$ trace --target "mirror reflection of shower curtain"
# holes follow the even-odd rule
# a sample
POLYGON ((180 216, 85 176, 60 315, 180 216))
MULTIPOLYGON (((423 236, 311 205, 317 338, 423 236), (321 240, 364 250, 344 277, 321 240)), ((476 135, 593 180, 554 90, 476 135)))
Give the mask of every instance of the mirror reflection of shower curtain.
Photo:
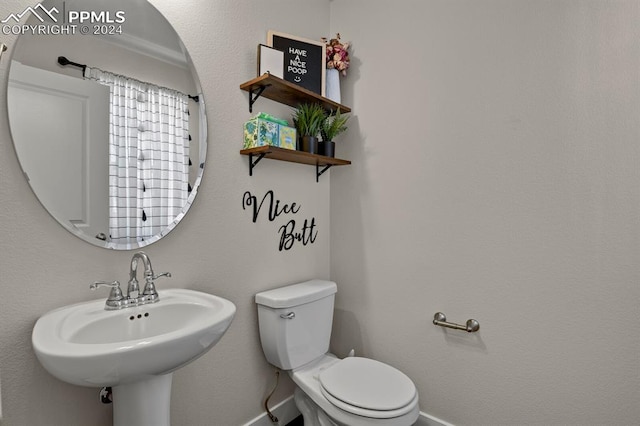
POLYGON ((188 97, 176 91, 156 86, 93 68, 86 67, 85 77, 110 86, 109 185, 109 214, 110 240, 117 243, 130 243, 142 241, 158 235, 180 214, 187 200, 188 195, 189 132, 188 97))

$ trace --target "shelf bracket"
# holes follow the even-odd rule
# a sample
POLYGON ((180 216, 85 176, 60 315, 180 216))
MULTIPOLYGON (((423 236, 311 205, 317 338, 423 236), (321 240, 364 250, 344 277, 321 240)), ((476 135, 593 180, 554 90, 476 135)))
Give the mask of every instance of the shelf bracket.
POLYGON ((253 159, 253 154, 249 154, 249 171, 250 171, 249 175, 252 176, 253 176, 253 168, 265 157, 266 153, 261 153, 254 162, 253 159))
POLYGON ((321 171, 320 168, 320 164, 316 163, 316 182, 319 182, 319 177, 329 169, 332 165, 330 164, 325 165, 324 168, 323 167, 321 171))
POLYGON ((252 113, 252 109, 253 105, 262 94, 264 91, 269 85, 262 85, 264 86, 260 86, 256 91, 253 87, 250 88, 249 93, 249 112, 252 113))

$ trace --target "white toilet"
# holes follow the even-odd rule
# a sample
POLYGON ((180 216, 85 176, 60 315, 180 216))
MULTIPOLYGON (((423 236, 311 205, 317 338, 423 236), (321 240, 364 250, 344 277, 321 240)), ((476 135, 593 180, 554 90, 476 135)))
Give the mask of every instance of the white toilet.
POLYGON ((418 393, 411 379, 398 370, 384 363, 367 358, 349 357, 341 360, 328 352, 332 325, 334 301, 337 286, 333 281, 311 280, 259 293, 254 297, 257 304, 261 343, 267 360, 272 364, 288 372, 297 386, 294 396, 297 407, 303 415, 305 426, 412 426, 419 416, 418 393))

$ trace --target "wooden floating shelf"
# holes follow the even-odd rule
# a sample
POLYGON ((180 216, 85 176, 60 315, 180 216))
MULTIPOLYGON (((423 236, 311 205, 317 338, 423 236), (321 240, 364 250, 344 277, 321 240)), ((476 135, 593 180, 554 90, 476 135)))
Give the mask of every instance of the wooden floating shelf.
POLYGON ((252 177, 253 169, 262 158, 268 158, 283 161, 316 166, 316 183, 319 179, 320 174, 321 175, 332 166, 350 165, 352 161, 319 155, 301 151, 285 149, 271 146, 262 146, 260 147, 240 150, 240 154, 249 156, 250 174, 252 177), (254 155, 257 157, 255 161, 253 159, 254 155))
POLYGON ((259 155, 264 153, 266 158, 290 162, 312 165, 347 165, 351 164, 351 161, 310 153, 302 151, 286 149, 272 146, 263 146, 259 147, 241 150, 239 154, 246 155, 259 155))
POLYGON ((240 89, 249 92, 249 110, 252 112, 253 103, 261 96, 286 105, 296 107, 305 102, 321 104, 326 110, 338 110, 342 113, 347 113, 352 111, 349 107, 342 105, 308 90, 302 87, 266 73, 254 79, 248 81, 240 85, 240 89))

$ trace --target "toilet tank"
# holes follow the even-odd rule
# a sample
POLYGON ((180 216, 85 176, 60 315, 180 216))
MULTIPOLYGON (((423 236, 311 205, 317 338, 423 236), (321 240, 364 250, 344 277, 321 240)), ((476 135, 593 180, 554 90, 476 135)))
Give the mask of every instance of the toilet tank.
POLYGON ((255 301, 258 307, 258 314, 260 337, 264 354, 270 363, 284 370, 294 369, 312 361, 328 352, 332 325, 334 301, 337 286, 335 282, 320 280, 316 279, 263 292, 256 294, 255 301))

